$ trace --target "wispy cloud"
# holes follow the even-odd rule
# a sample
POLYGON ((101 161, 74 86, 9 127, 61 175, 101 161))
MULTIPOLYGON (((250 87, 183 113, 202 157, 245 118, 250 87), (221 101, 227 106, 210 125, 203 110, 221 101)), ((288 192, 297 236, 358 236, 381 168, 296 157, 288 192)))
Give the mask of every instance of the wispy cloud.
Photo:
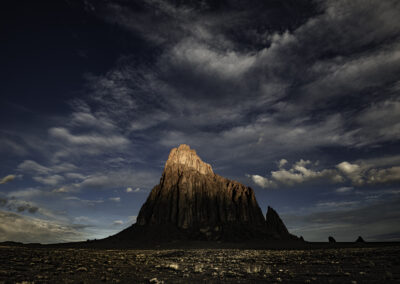
POLYGON ((119 197, 110 197, 109 200, 115 202, 120 202, 121 200, 121 198, 119 197))

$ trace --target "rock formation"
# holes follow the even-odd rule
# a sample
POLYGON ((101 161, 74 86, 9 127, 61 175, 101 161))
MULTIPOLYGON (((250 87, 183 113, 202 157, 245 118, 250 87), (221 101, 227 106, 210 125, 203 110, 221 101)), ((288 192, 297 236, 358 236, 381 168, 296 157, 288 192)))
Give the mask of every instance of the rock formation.
POLYGON ((268 207, 266 217, 266 225, 268 234, 269 234, 275 239, 284 240, 297 239, 297 237, 293 235, 290 234, 285 225, 275 210, 269 206, 268 207))
POLYGON ((336 243, 336 239, 335 241, 334 237, 330 236, 328 238, 329 243, 336 243))
POLYGON ((359 235, 356 241, 358 243, 364 243, 365 242, 363 238, 360 236, 359 235))
POLYGON ((249 187, 245 186, 238 182, 229 180, 214 173, 210 165, 202 161, 195 151, 187 145, 182 145, 171 150, 159 183, 154 187, 140 211, 135 225, 120 233, 120 235, 131 235, 134 230, 139 234, 166 239, 181 238, 207 240, 232 240, 255 239, 297 239, 297 237, 290 235, 286 227, 276 212, 269 206, 267 216, 267 224, 257 203, 253 190, 249 187))

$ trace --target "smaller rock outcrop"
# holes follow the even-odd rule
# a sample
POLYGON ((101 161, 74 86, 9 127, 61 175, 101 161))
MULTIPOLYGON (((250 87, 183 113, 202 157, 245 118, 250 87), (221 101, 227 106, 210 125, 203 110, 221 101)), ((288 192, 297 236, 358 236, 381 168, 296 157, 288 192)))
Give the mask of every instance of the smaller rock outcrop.
POLYGON ((359 235, 356 241, 358 243, 364 243, 365 242, 363 238, 360 236, 359 235))
POLYGON ((278 214, 272 207, 268 206, 267 212, 266 215, 266 225, 267 231, 270 236, 275 239, 284 240, 298 239, 297 237, 289 233, 289 232, 282 220, 278 214))
POLYGON ((329 243, 336 243, 336 240, 331 236, 329 236, 328 239, 329 243))

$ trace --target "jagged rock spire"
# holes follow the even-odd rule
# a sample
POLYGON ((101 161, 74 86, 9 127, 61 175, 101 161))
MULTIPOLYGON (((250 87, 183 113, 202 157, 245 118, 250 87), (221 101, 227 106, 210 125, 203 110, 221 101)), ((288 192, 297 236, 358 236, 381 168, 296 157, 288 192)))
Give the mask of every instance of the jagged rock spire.
POLYGON ((280 217, 278 214, 272 207, 268 206, 266 217, 266 225, 268 233, 277 239, 294 239, 292 238, 296 236, 291 235, 280 217))

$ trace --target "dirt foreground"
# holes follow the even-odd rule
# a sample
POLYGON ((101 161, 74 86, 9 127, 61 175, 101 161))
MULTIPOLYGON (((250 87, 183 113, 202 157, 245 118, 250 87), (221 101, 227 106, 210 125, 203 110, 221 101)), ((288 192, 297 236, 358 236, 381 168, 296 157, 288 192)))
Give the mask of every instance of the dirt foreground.
POLYGON ((306 250, 261 250, 227 249, 146 250, 116 250, 94 249, 60 248, 37 248, 0 246, 0 283, 119 283, 267 283, 400 283, 400 246, 367 248, 341 248, 306 250))

